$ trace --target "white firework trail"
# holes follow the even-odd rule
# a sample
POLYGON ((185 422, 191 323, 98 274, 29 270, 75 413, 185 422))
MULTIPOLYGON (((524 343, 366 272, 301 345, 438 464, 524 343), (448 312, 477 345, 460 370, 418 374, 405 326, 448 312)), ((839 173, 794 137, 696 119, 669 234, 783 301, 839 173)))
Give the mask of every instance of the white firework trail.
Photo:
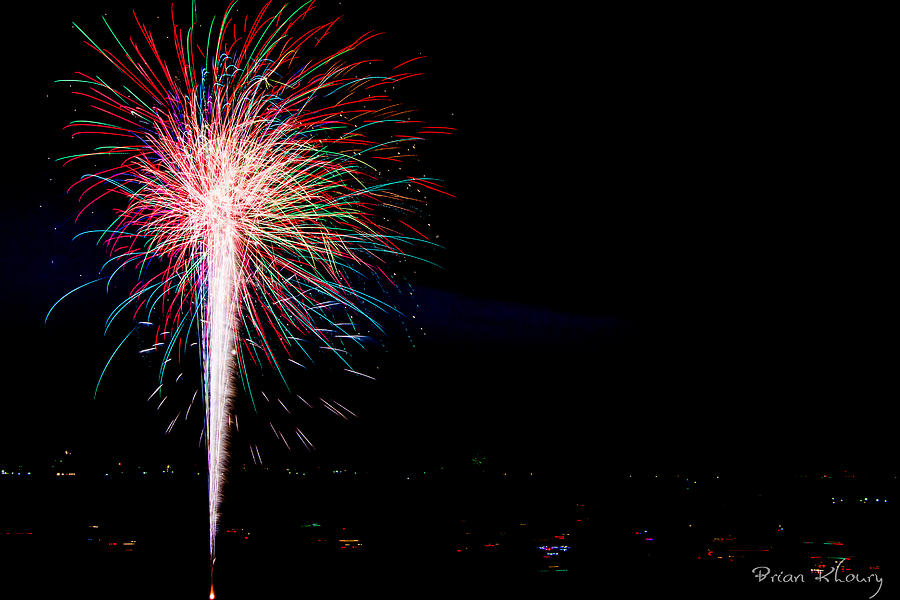
POLYGON ((208 461, 209 539, 211 565, 215 559, 215 544, 218 527, 223 485, 227 467, 229 427, 229 418, 233 397, 233 373, 235 349, 235 326, 238 283, 233 232, 227 215, 231 204, 230 194, 216 194, 210 198, 207 246, 205 319, 202 323, 202 347, 204 387, 204 400, 206 411, 206 434, 208 461))

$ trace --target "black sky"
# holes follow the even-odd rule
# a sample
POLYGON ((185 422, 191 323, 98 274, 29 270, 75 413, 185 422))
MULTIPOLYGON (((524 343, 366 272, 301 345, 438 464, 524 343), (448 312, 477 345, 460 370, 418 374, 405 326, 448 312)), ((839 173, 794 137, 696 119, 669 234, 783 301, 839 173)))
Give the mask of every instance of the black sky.
MULTIPOLYGON (((457 196, 434 204, 434 229, 446 249, 436 257, 445 268, 419 273, 419 311, 427 339, 391 354, 373 406, 362 408, 360 423, 321 430, 325 452, 386 457, 439 456, 481 449, 516 460, 570 461, 593 469, 656 463, 785 465, 832 459, 879 465, 890 448, 890 377, 896 331, 888 171, 896 120, 887 109, 886 41, 877 15, 733 8, 710 11, 645 5, 588 12, 579 4, 550 4, 528 9, 522 3, 363 2, 323 3, 321 15, 347 14, 338 35, 352 36, 372 28, 388 34, 368 52, 408 58, 423 53, 425 76, 402 93, 431 123, 458 128, 455 137, 437 140, 423 151, 423 164, 457 196)), ((76 116, 62 80, 94 60, 71 27, 71 20, 99 33, 102 14, 126 24, 128 6, 87 2, 50 11, 35 2, 7 10, 5 84, 7 150, 2 242, 3 314, 7 316, 0 446, 7 455, 38 456, 70 444, 100 455, 146 446, 163 453, 182 446, 161 435, 166 426, 143 401, 150 391, 122 384, 148 367, 136 360, 117 365, 120 386, 92 401, 95 380, 116 341, 101 334, 109 300, 100 290, 70 297, 45 327, 42 317, 59 296, 94 275, 103 255, 88 242, 72 242, 75 199, 63 193, 76 174, 47 160, 68 150, 63 125, 76 116)), ((143 19, 167 18, 169 4, 145 2, 137 8, 143 19)))

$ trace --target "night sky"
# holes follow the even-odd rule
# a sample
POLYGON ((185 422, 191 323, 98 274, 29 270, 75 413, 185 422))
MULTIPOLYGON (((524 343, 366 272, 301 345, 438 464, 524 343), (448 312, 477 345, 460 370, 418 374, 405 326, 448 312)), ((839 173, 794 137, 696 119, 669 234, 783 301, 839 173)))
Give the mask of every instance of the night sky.
MULTIPOLYGON (((891 376, 897 336, 887 178, 896 122, 887 110, 886 40, 874 30, 878 17, 730 8, 719 12, 640 6, 585 12, 580 5, 498 2, 325 2, 313 22, 343 11, 347 16, 335 35, 347 40, 372 28, 387 34, 362 54, 392 58, 422 55, 425 77, 410 81, 400 95, 429 122, 459 130, 425 145, 421 164, 456 196, 434 201, 432 228, 444 248, 433 257, 444 269, 419 269, 415 276, 418 334, 391 342, 379 383, 347 392, 361 418, 349 424, 316 417, 308 431, 324 457, 403 463, 483 453, 511 462, 593 472, 659 465, 742 465, 761 470, 840 461, 877 468, 892 455, 891 376)), ((104 10, 126 31, 130 4, 85 2, 52 11, 35 2, 4 10, 5 173, 0 262, 5 333, 0 451, 6 460, 43 458, 69 446, 99 459, 118 454, 203 457, 190 424, 166 437, 166 424, 145 401, 155 369, 131 351, 114 361, 110 383, 93 399, 97 377, 119 338, 103 336, 103 321, 116 300, 99 288, 67 297, 44 326, 45 313, 61 295, 96 275, 104 256, 89 240, 71 240, 85 225, 72 222, 77 199, 64 193, 80 172, 48 160, 72 149, 63 125, 77 116, 66 85, 52 83, 98 63, 70 23, 101 33, 104 10)), ((137 5, 141 18, 167 20, 168 2, 137 5)), ((250 460, 246 447, 236 447, 237 461, 250 460)))

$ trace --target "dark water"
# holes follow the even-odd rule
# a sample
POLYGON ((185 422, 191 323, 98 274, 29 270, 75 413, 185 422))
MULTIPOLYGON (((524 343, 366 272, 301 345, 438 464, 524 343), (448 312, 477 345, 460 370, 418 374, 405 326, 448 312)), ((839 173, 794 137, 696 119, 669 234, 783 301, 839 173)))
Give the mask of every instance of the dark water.
MULTIPOLYGON (((319 472, 295 480, 280 472, 233 475, 226 494, 215 573, 217 598, 298 598, 324 594, 347 597, 378 592, 405 597, 427 597, 448 592, 478 597, 502 593, 529 597, 590 592, 601 597, 655 598, 675 594, 716 598, 870 598, 877 584, 812 580, 810 556, 849 557, 850 573, 879 575, 885 582, 879 597, 890 598, 895 588, 897 513, 881 500, 895 497, 896 481, 874 476, 852 481, 826 481, 804 478, 775 481, 711 475, 636 474, 631 477, 597 475, 575 479, 494 473, 381 475, 319 472), (774 572, 805 573, 805 583, 755 582, 751 568, 766 565, 774 572), (551 557, 540 546, 566 547, 551 557), (879 498, 879 503, 860 503, 857 497, 879 498), (831 497, 848 499, 844 504, 832 504, 831 497)), ((148 481, 55 480, 3 481, 0 543, 4 597, 41 598, 88 594, 88 598, 206 598, 208 581, 205 481, 189 476, 168 481, 158 476, 148 481)))

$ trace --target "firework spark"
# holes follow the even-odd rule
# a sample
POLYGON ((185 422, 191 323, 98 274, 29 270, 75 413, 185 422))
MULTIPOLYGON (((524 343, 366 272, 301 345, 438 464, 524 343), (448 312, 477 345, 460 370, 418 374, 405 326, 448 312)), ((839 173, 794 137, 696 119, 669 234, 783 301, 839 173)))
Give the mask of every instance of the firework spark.
MULTIPOLYGON (((141 352, 162 351, 159 395, 166 364, 188 352, 191 338, 199 341, 209 478, 210 560, 214 561, 231 410, 238 386, 249 391, 248 367, 272 365, 287 385, 279 364, 310 358, 302 343, 311 338, 341 361, 349 373, 370 377, 351 368, 343 344, 361 340, 356 321, 378 326, 373 313, 391 308, 354 284, 365 277, 391 282, 384 268, 394 258, 405 256, 408 243, 427 240, 407 222, 423 189, 442 191, 430 178, 382 177, 383 166, 404 161, 411 145, 425 133, 443 132, 420 124, 392 103, 384 87, 416 74, 400 70, 418 59, 403 62, 382 77, 363 73, 370 61, 351 61, 346 57, 376 34, 366 34, 336 52, 324 53, 318 48, 337 20, 299 31, 312 6, 311 1, 293 11, 264 9, 254 17, 236 18, 233 3, 219 23, 203 28, 194 21, 186 31, 177 25, 172 8, 173 60, 166 60, 147 27, 135 17, 141 38, 122 42, 106 24, 117 44, 108 51, 81 30, 90 46, 114 66, 118 85, 98 76, 78 74, 79 94, 88 100, 99 119, 74 121, 75 133, 101 135, 105 145, 64 160, 90 157, 112 159, 113 167, 81 178, 83 209, 112 194, 128 200, 107 229, 97 232, 111 255, 106 283, 129 268, 138 274, 137 282, 109 319, 128 311, 141 326, 157 323, 155 344, 141 352), (336 307, 350 322, 335 322, 336 307)), ((350 410, 324 405, 344 418, 350 410)), ((304 447, 310 442, 297 430, 304 447)))

